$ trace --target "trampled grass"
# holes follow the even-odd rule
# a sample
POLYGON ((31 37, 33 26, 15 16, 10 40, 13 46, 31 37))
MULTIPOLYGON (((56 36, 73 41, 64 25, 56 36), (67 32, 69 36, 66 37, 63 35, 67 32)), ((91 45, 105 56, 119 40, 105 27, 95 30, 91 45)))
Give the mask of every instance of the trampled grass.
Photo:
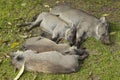
MULTIPOLYGON (((30 21, 32 16, 39 12, 48 11, 50 7, 44 7, 44 5, 48 5, 51 7, 55 6, 57 4, 65 3, 72 6, 76 8, 82 9, 91 14, 94 15, 99 18, 99 17, 104 14, 108 14, 110 15, 106 17, 110 23, 111 35, 111 40, 112 44, 108 46, 103 44, 95 39, 91 38, 87 39, 87 41, 82 46, 86 47, 90 55, 89 56, 80 67, 80 71, 76 73, 68 74, 49 74, 39 73, 29 72, 25 71, 23 75, 20 78, 20 80, 68 80, 120 80, 120 32, 120 1, 118 0, 57 0, 59 1, 53 0, 0 0, 0 80, 11 80, 15 77, 18 72, 19 71, 15 72, 13 66, 11 65, 9 56, 8 56, 11 51, 15 51, 19 49, 22 45, 25 39, 22 38, 21 35, 30 35, 30 33, 26 34, 25 33, 25 28, 20 29, 17 25, 21 23, 26 21, 30 21), (60 1, 59 2, 59 3, 56 2, 60 1)), ((34 33, 39 35, 39 31, 38 33, 34 33)))

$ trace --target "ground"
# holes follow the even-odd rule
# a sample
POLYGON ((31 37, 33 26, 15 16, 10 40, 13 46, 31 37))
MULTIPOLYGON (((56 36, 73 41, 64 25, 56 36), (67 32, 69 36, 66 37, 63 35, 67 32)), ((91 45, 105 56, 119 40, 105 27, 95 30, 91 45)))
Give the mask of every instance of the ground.
MULTIPOLYGON (((8 0, 0 0, 0 80, 13 80, 13 78, 17 75, 18 71, 15 71, 11 63, 9 55, 11 52, 20 49, 20 48, 24 42, 26 37, 33 36, 37 35, 35 34, 31 34, 37 31, 34 31, 29 33, 25 33, 25 28, 19 28, 18 25, 26 21, 31 21, 32 16, 40 12, 47 11, 52 7, 58 4, 66 4, 76 8, 81 9, 99 18, 103 15, 105 14, 109 15, 106 17, 110 24, 110 28, 111 34, 110 32, 111 41, 111 45, 105 45, 103 44, 99 41, 93 38, 88 38, 87 40, 82 46, 86 47, 89 53, 89 57, 81 64, 80 69, 77 73, 67 74, 48 74, 31 72, 25 71, 23 75, 20 78, 20 80, 120 80, 120 31, 120 0, 57 0, 8 0)), ((39 32, 36 34, 39 35, 39 32)))

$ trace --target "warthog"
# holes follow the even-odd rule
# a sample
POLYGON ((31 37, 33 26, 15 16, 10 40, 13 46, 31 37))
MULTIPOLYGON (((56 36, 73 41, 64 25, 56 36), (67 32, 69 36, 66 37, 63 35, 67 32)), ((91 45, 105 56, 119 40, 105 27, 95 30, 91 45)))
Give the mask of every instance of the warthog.
POLYGON ((98 40, 101 40, 103 43, 108 44, 110 43, 109 36, 109 25, 105 18, 106 17, 102 17, 99 19, 87 13, 82 10, 78 9, 75 9, 71 7, 63 5, 58 5, 60 6, 57 6, 51 9, 50 13, 51 13, 58 16, 62 19, 67 22, 71 25, 75 25, 73 26, 76 30, 76 44, 79 48, 82 42, 83 43, 86 39, 88 37, 94 37, 98 40))
MULTIPOLYGON (((27 30, 29 31, 39 25, 42 27, 42 31, 43 30, 51 34, 52 34, 52 40, 56 42, 57 44, 62 38, 67 39, 68 39, 67 36, 75 37, 74 36, 74 34, 73 36, 74 32, 73 29, 70 28, 72 27, 69 25, 64 21, 56 16, 51 14, 51 13, 46 12, 42 12, 42 13, 38 15, 37 19, 33 22, 29 22, 21 25, 21 26, 25 26, 30 25, 30 28, 27 30), (68 34, 71 32, 73 32, 72 34, 68 34), (73 30, 71 31, 69 30, 73 30)), ((70 45, 74 43, 72 43, 73 41, 69 40, 72 39, 73 40, 73 38, 70 38, 68 41, 70 42, 70 45)))
POLYGON ((53 41, 43 37, 38 36, 40 37, 34 37, 27 39, 24 45, 23 49, 26 50, 32 50, 38 52, 36 53, 51 51, 57 51, 65 55, 67 54, 74 55, 79 55, 79 59, 81 60, 85 59, 88 55, 88 53, 83 49, 77 49, 77 48, 73 46, 74 47, 70 47, 68 44, 62 43, 64 44, 57 44, 53 41))
POLYGON ((79 57, 78 55, 64 55, 59 52, 55 51, 51 51, 47 52, 35 53, 37 52, 30 50, 26 50, 28 51, 19 51, 12 53, 11 54, 12 64, 13 64, 15 68, 20 69, 24 63, 25 70, 37 72, 50 73, 70 73, 75 72, 79 70, 79 65, 78 61, 79 57))
POLYGON ((26 50, 30 49, 38 52, 42 52, 51 51, 55 51, 62 52, 70 48, 70 46, 69 45, 64 43, 65 44, 57 44, 53 41, 49 39, 39 36, 37 37, 32 37, 27 39, 24 44, 24 49, 26 50))

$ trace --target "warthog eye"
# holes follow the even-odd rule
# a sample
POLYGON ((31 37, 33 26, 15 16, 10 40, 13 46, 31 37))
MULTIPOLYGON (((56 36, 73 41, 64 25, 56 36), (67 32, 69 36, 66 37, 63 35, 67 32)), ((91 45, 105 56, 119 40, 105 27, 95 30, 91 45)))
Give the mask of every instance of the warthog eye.
POLYGON ((22 61, 24 59, 22 55, 19 56, 15 59, 18 61, 22 61))

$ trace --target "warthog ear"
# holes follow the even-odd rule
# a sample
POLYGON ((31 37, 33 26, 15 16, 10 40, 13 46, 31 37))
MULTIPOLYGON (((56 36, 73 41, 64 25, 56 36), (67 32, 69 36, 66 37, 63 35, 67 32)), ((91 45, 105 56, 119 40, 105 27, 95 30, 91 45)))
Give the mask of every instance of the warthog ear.
POLYGON ((100 22, 105 23, 106 21, 105 17, 103 15, 100 19, 100 22))
POLYGON ((12 60, 15 56, 15 53, 13 52, 12 51, 9 55, 12 60))

